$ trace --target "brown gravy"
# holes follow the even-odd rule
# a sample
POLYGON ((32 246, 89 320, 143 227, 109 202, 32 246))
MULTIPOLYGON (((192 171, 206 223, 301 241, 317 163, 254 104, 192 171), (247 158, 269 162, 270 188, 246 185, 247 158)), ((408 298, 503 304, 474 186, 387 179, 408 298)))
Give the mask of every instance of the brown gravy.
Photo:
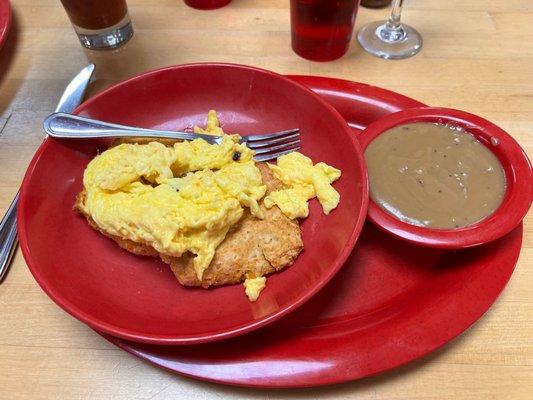
POLYGON ((441 229, 457 228, 473 224, 492 214, 501 203, 505 194, 506 184, 503 168, 495 155, 472 135, 461 128, 442 124, 420 122, 399 126, 386 131, 371 142, 364 154, 368 168, 371 199, 383 209, 403 221, 415 225, 441 229))

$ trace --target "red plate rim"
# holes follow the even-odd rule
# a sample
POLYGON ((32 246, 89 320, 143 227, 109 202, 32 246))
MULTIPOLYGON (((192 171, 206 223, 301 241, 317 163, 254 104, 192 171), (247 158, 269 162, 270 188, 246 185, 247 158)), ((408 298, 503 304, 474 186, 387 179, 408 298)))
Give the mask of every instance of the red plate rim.
MULTIPOLYGON (((65 298, 49 284, 37 266, 37 262, 32 257, 28 242, 24 216, 22 210, 26 208, 26 192, 29 186, 31 177, 38 161, 54 139, 46 138, 37 150, 28 167, 21 186, 19 204, 17 211, 17 227, 19 234, 19 243, 27 265, 35 279, 48 296, 65 311, 92 328, 105 333, 127 340, 139 342, 163 345, 189 345, 217 341, 241 335, 252 331, 269 324, 297 309, 328 283, 343 265, 352 251, 359 237, 366 218, 368 203, 368 179, 361 182, 362 205, 353 230, 345 246, 338 256, 333 267, 306 295, 267 316, 244 325, 217 332, 183 338, 170 338, 158 335, 146 335, 122 329, 118 327, 95 318, 79 309, 65 298)), ((113 85, 81 104, 72 114, 80 114, 84 109, 111 91, 152 74, 195 66, 207 67, 236 67, 264 73, 280 78, 290 84, 306 91, 326 108, 330 110, 340 124, 345 126, 346 137, 353 148, 356 157, 355 161, 362 172, 362 176, 367 176, 363 153, 358 142, 351 132, 345 121, 336 109, 307 87, 284 76, 264 69, 232 63, 190 63, 154 69, 132 77, 113 85)))
POLYGON ((0 0, 0 16, 5 16, 5 21, 0 20, 0 49, 1 49, 6 40, 10 30, 12 21, 12 12, 9 0, 0 0))
POLYGON ((370 198, 368 216, 372 222, 385 231, 399 238, 422 246, 446 249, 458 249, 476 246, 498 239, 511 231, 521 222, 531 205, 533 186, 533 175, 529 159, 519 144, 506 132, 488 120, 467 112, 448 108, 436 107, 419 107, 397 112, 372 123, 358 136, 363 152, 374 139, 391 128, 408 123, 421 122, 429 122, 450 123, 461 126, 478 139, 497 156, 504 170, 507 183, 506 194, 502 203, 495 212, 488 217, 472 225, 456 229, 433 229, 417 226, 401 221, 385 211, 370 198), (493 139, 497 140, 497 146, 490 144, 493 139))

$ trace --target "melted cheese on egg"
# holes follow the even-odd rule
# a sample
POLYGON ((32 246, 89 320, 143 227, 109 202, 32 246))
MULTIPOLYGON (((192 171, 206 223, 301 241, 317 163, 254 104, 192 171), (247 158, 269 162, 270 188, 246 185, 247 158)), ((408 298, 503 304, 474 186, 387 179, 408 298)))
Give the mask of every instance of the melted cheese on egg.
POLYGON ((312 160, 297 151, 278 157, 277 165, 268 164, 273 173, 284 184, 284 189, 272 192, 264 198, 264 205, 268 208, 277 205, 284 214, 291 219, 307 217, 309 213, 308 200, 317 197, 322 207, 325 214, 329 214, 332 210, 336 208, 340 200, 340 194, 330 185, 335 181, 341 177, 341 171, 322 162, 313 165, 312 160))

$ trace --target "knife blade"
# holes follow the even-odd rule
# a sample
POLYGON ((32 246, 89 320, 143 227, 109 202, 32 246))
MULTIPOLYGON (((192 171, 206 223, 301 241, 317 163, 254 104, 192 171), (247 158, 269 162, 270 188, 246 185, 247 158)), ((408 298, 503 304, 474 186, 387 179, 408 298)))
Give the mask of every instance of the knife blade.
POLYGON ((82 102, 84 95, 95 69, 95 64, 89 64, 81 70, 70 82, 65 89, 56 107, 55 112, 72 113, 82 102))
MULTIPOLYGON (((18 242, 17 229, 16 212, 19 196, 18 192, 0 223, 0 284, 2 283, 6 275, 14 255, 18 242)), ((54 112, 59 112, 70 113, 81 104, 84 95, 95 69, 95 64, 89 64, 80 71, 71 81, 65 89, 54 112)))

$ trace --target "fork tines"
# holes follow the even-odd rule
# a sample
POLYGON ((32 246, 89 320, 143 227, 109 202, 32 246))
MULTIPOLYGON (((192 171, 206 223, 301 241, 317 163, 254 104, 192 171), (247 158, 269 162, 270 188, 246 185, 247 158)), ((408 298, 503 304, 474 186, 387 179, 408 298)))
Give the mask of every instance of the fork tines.
POLYGON ((276 159, 280 156, 300 149, 300 138, 299 129, 297 128, 270 134, 246 136, 242 138, 242 142, 246 144, 251 149, 255 151, 256 155, 254 159, 259 162, 276 159))

